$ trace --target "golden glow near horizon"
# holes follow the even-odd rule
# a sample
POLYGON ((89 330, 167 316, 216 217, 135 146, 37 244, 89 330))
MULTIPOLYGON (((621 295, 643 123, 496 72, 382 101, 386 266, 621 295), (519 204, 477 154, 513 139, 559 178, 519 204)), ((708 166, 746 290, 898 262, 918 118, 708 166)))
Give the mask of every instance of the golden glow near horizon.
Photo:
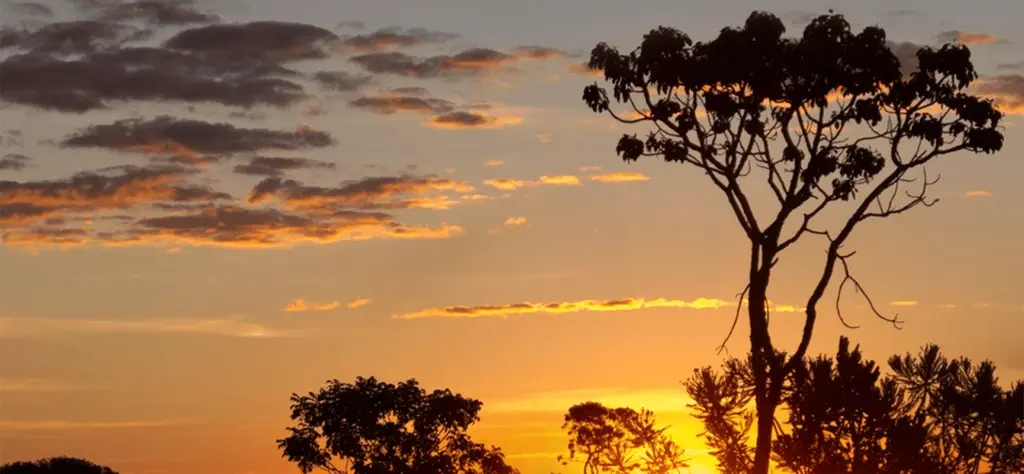
MULTIPOLYGON (((588 50, 600 41, 631 50, 651 28, 668 23, 701 40, 743 20, 749 11, 717 4, 595 5, 579 0, 525 6, 515 2, 279 2, 248 0, 238 9, 200 0, 180 3, 178 19, 217 15, 227 23, 275 20, 238 43, 178 39, 165 55, 116 55, 118 44, 157 47, 178 31, 207 23, 177 23, 143 8, 126 13, 134 25, 158 30, 146 38, 103 29, 91 44, 34 38, 37 51, 14 62, 15 46, 1 53, 6 81, 0 121, 0 462, 67 454, 87 458, 127 474, 295 473, 274 445, 289 423, 289 395, 318 389, 326 380, 373 376, 392 382, 416 377, 426 389, 446 388, 483 401, 482 421, 471 428, 475 439, 502 447, 511 464, 528 474, 579 472, 554 460, 567 452, 561 417, 571 405, 587 401, 652 410, 693 458, 690 474, 715 472, 681 384, 695 369, 722 362, 717 352, 742 307, 748 246, 723 196, 695 169, 654 158, 626 165, 614 152, 621 134, 647 132, 589 112, 579 95, 603 74, 585 68, 588 50), (180 58, 204 48, 228 48, 232 61, 196 65, 180 58), (50 53, 85 69, 30 75, 51 63, 28 59, 50 53), (90 46, 133 66, 84 59, 90 46), (77 92, 66 96, 38 88, 64 81, 77 92), (105 87, 84 79, 104 76, 126 87, 105 87), (272 70, 271 59, 292 71, 272 70)), ((954 154, 928 170, 943 179, 932 190, 941 203, 858 228, 848 247, 858 253, 849 263, 879 311, 903 319, 903 331, 876 319, 866 299, 848 288, 838 307, 853 331, 836 318, 835 281, 821 304, 811 352, 831 352, 839 335, 847 335, 877 362, 934 341, 949 355, 994 360, 1001 381, 1024 378, 1024 306, 1019 275, 1024 258, 1023 163, 1024 65, 1013 46, 1024 41, 1012 19, 1024 17, 1024 7, 1013 1, 986 9, 911 0, 897 14, 851 4, 845 12, 855 25, 882 24, 892 41, 922 44, 956 40, 969 45, 981 78, 974 89, 1006 111, 1004 150, 993 156, 954 154)), ((774 342, 794 348, 825 245, 810 238, 781 257, 770 291, 774 342)), ((105 15, 103 9, 77 10, 70 2, 25 3, 5 8, 4 25, 33 25, 105 15)), ((801 31, 803 13, 822 9, 812 0, 759 5, 782 16, 791 33, 801 31)), ((742 316, 726 346, 731 356, 742 356, 748 339, 742 316)))

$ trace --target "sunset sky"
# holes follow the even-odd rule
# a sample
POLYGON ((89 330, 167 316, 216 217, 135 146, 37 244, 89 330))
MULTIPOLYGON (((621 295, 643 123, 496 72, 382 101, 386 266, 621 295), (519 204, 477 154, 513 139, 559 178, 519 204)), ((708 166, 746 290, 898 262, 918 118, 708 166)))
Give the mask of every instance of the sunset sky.
MULTIPOLYGON (((476 438, 499 446, 524 474, 547 474, 567 447, 561 417, 571 404, 589 400, 653 410, 694 456, 693 474, 712 473, 680 383, 697 367, 715 364, 745 282, 748 245, 722 195, 695 169, 652 159, 626 165, 614 153, 621 133, 642 131, 592 113, 581 100, 582 88, 600 78, 580 66, 600 40, 628 51, 657 25, 675 26, 696 39, 711 39, 721 27, 741 24, 753 7, 751 2, 616 1, 204 0, 163 9, 125 8, 104 0, 56 0, 45 3, 1 1, 4 29, 0 74, 0 462, 60 455, 84 457, 124 473, 277 474, 297 472, 274 447, 289 422, 289 395, 363 375, 395 382, 415 376, 426 389, 448 388, 485 402, 476 438)), ((843 300, 844 316, 861 328, 843 329, 827 296, 811 352, 833 351, 843 333, 879 361, 935 341, 949 355, 993 360, 1003 381, 1024 378, 1024 298, 1020 267, 1024 261, 1024 32, 1024 1, 870 0, 840 4, 803 0, 769 0, 756 5, 783 18, 791 35, 831 6, 859 28, 881 24, 894 42, 933 45, 957 39, 971 46, 982 91, 1006 111, 1005 146, 997 155, 952 154, 930 170, 943 178, 931 191, 940 204, 860 227, 849 244, 859 251, 850 263, 881 309, 906 321, 901 331, 875 318, 852 292, 843 300)), ((822 242, 813 240, 784 257, 770 296, 776 307, 772 334, 783 347, 795 348, 802 314, 784 311, 805 302, 822 260, 822 242)), ((746 349, 743 323, 728 347, 735 356, 746 349)))

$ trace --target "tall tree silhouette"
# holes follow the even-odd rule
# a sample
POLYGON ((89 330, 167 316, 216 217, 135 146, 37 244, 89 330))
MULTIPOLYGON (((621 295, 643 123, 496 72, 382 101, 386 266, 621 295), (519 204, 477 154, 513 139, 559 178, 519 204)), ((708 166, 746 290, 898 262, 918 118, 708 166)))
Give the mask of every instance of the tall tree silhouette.
MULTIPOLYGON (((889 361, 890 374, 883 376, 879 367, 867 359, 843 337, 835 357, 820 357, 797 364, 788 378, 782 399, 786 419, 777 425, 778 435, 773 447, 773 458, 781 469, 799 474, 998 474, 1024 472, 1024 384, 1020 380, 1003 390, 994 375, 995 368, 988 360, 976 365, 964 358, 948 362, 935 345, 926 346, 918 355, 893 356, 889 361)), ((736 435, 753 414, 746 400, 733 394, 753 390, 749 377, 751 362, 730 359, 721 374, 708 368, 699 369, 685 384, 694 401, 698 416, 709 427, 705 434, 724 474, 748 473, 750 465, 743 462, 750 449, 744 438, 735 443, 736 435), (716 431, 713 426, 729 427, 716 431)))
POLYGON ((350 384, 332 380, 318 392, 302 396, 292 394, 291 417, 298 424, 287 428, 291 435, 277 441, 284 457, 296 464, 304 474, 319 468, 333 474, 374 474, 397 473, 420 474, 514 474, 518 472, 506 464, 500 449, 473 442, 466 431, 477 420, 482 403, 445 390, 426 391, 413 379, 396 384, 360 377, 350 384))
POLYGON ((569 435, 569 457, 558 456, 564 466, 570 461, 577 460, 582 461, 584 474, 612 473, 625 474, 640 472, 647 474, 661 474, 678 473, 688 466, 682 449, 664 433, 667 427, 657 427, 654 413, 648 410, 637 411, 630 408, 610 408, 596 402, 586 402, 569 407, 562 429, 569 435))
MULTIPOLYGON (((625 54, 602 42, 591 53, 589 68, 602 70, 612 90, 594 84, 586 87, 582 98, 594 112, 609 114, 621 123, 650 125, 648 136, 622 135, 615 150, 627 163, 649 155, 698 168, 723 194, 751 246, 747 282, 740 298, 746 297, 756 418, 753 474, 767 474, 770 461, 774 412, 781 400, 784 380, 801 363, 810 342, 821 301, 835 274, 842 274, 837 299, 847 284, 864 293, 847 264, 853 253, 842 248, 858 224, 934 204, 926 192, 937 181, 928 177, 927 165, 946 155, 962 151, 992 153, 1001 149, 1004 139, 998 128, 1002 115, 991 103, 966 92, 977 76, 967 46, 947 44, 936 50, 926 46, 917 53, 917 68, 905 75, 881 28, 869 27, 855 33, 842 15, 822 15, 813 20, 798 38, 787 38, 781 19, 766 12, 753 12, 741 28, 726 27, 711 41, 695 42, 683 32, 663 26, 650 31, 636 50, 625 54), (773 343, 769 329, 769 287, 773 268, 787 249, 806 237, 823 237, 825 250, 814 286, 808 290, 803 328, 797 348, 788 357, 773 343), (847 214, 838 227, 828 229, 818 220, 827 207, 847 214), (762 185, 772 202, 753 202, 751 188, 762 185), (612 109, 612 99, 628 108, 629 116, 612 109)), ((874 314, 896 325, 896 318, 874 314)))
POLYGON ((84 459, 62 456, 30 461, 24 461, 8 463, 0 465, 0 474, 117 474, 117 472, 108 467, 99 465, 84 459))

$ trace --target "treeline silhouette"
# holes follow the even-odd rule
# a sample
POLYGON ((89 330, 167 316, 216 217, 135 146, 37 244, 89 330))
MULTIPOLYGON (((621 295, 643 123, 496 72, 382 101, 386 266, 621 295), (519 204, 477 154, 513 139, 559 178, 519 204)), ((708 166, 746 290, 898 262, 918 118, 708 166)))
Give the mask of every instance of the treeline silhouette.
MULTIPOLYGON (((1001 387, 992 362, 975 363, 966 358, 947 359, 934 344, 923 347, 918 354, 892 355, 885 371, 842 337, 835 355, 805 359, 788 379, 779 415, 774 421, 776 440, 772 458, 776 471, 803 474, 1016 474, 1024 471, 1024 379, 1001 387)), ((319 471, 335 474, 519 474, 507 462, 501 449, 473 441, 466 431, 479 420, 483 403, 445 389, 427 391, 414 379, 393 383, 360 376, 350 383, 332 380, 317 391, 291 397, 290 416, 294 423, 277 443, 282 455, 304 473, 319 471)), ((562 427, 568 438, 566 454, 557 457, 564 466, 577 466, 585 474, 685 474, 691 456, 658 425, 654 412, 640 407, 609 407, 591 400, 568 407, 562 427)), ((680 389, 680 409, 688 409, 704 426, 702 436, 721 474, 748 474, 752 471, 754 443, 750 435, 755 419, 750 361, 730 358, 719 367, 697 368, 680 389), (693 402, 686 403, 683 390, 693 402)), ((116 474, 114 470, 79 459, 59 457, 30 462, 14 462, 0 466, 0 474, 116 474)))

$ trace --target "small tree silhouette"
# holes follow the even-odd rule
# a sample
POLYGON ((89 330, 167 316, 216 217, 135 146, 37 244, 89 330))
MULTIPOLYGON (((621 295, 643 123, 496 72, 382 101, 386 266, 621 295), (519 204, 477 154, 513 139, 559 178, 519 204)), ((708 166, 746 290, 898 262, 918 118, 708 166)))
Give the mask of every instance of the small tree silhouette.
POLYGON ((578 459, 582 461, 584 474, 612 473, 627 474, 638 472, 650 474, 662 474, 677 473, 687 466, 683 450, 665 434, 666 427, 657 428, 653 411, 646 410, 636 411, 630 408, 609 408, 597 402, 586 402, 569 407, 562 429, 567 431, 570 438, 568 444, 569 458, 560 455, 559 459, 563 465, 578 459))
POLYGON ((117 472, 108 467, 98 465, 85 459, 61 456, 59 457, 46 458, 33 461, 7 463, 0 466, 0 474, 117 474, 117 472))
MULTIPOLYGON (((890 375, 883 376, 875 363, 864 359, 858 347, 850 348, 849 339, 842 337, 836 356, 801 361, 789 375, 782 399, 787 423, 776 423, 777 440, 773 447, 773 458, 781 469, 799 474, 999 474, 1024 472, 1024 380, 1013 383, 1009 389, 1002 389, 994 375, 995 368, 988 360, 976 365, 964 358, 948 362, 934 345, 925 346, 917 357, 908 354, 889 358, 890 375)), ((695 402, 696 416, 705 422, 708 441, 724 474, 748 474, 750 447, 742 433, 753 415, 746 393, 753 390, 749 361, 728 360, 721 375, 706 367, 698 370, 685 384, 695 402)))
MULTIPOLYGON (((809 23, 800 38, 786 38, 782 20, 766 12, 753 12, 741 28, 723 28, 716 39, 696 43, 676 29, 661 26, 649 32, 636 50, 625 54, 602 42, 592 50, 588 67, 603 71, 611 92, 595 84, 585 87, 582 98, 594 112, 607 113, 623 124, 650 124, 650 133, 643 139, 625 134, 615 149, 627 163, 648 155, 698 168, 723 194, 751 246, 747 283, 739 298, 746 296, 756 412, 754 474, 768 474, 775 410, 781 400, 784 381, 802 360, 810 343, 821 299, 836 273, 841 272, 836 307, 846 284, 865 294, 847 265, 853 254, 843 248, 859 223, 888 217, 937 202, 927 197, 928 188, 936 182, 925 169, 938 158, 958 152, 991 153, 1001 150, 1004 139, 998 128, 1002 115, 991 103, 966 92, 977 77, 967 46, 923 47, 917 54, 917 68, 907 74, 888 44, 884 29, 869 26, 856 34, 842 15, 821 15, 809 23), (773 269, 787 248, 809 236, 824 237, 825 256, 806 301, 804 323, 797 349, 787 358, 770 338, 768 295, 773 269), (837 228, 827 229, 819 221, 826 208, 848 212, 837 228), (771 202, 754 202, 750 189, 762 185, 771 202), (626 105, 631 117, 611 110, 612 99, 626 105)), ((897 318, 874 314, 896 325, 897 318)))
POLYGON ((292 434, 277 441, 284 457, 297 465, 304 474, 319 468, 331 474, 374 474, 397 473, 420 474, 514 474, 518 472, 506 464, 500 449, 473 442, 465 431, 478 420, 482 403, 445 390, 438 390, 428 393, 413 379, 395 384, 359 377, 352 384, 331 380, 318 392, 302 396, 292 394, 291 417, 297 424, 286 429, 292 434))

